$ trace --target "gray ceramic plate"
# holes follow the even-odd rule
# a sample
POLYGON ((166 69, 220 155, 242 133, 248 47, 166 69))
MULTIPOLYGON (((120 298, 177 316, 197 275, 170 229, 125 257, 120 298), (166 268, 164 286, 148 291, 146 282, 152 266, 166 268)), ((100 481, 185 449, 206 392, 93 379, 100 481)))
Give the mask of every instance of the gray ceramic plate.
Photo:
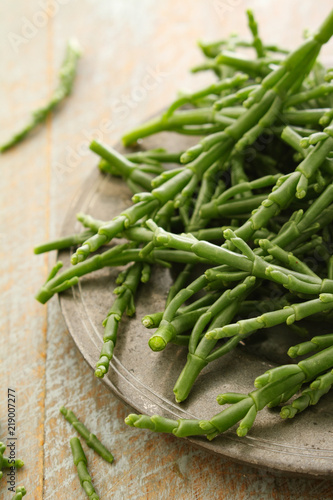
MULTIPOLYGON (((257 342, 253 340, 222 359, 209 364, 201 373, 187 401, 179 405, 175 403, 172 388, 186 360, 186 349, 172 345, 160 353, 151 352, 147 344, 151 331, 142 326, 141 319, 146 313, 162 311, 171 279, 169 270, 159 268, 154 271, 151 281, 141 287, 137 303, 137 317, 123 321, 119 331, 116 349, 109 373, 103 380, 110 389, 139 413, 158 414, 173 418, 209 418, 223 409, 216 402, 216 395, 222 392, 248 392, 252 390, 255 377, 279 363, 289 362, 283 354, 291 341, 286 342, 285 332, 279 331, 257 342)), ((327 394, 318 405, 305 411, 292 420, 281 420, 278 410, 265 410, 260 413, 248 436, 239 439, 234 428, 210 442, 203 438, 195 438, 190 440, 204 449, 233 459, 239 462, 287 473, 329 477, 333 469, 333 398, 327 394)), ((108 267, 81 279, 79 285, 60 295, 61 308, 70 332, 85 360, 93 369, 98 358, 102 343, 103 331, 102 322, 114 298, 112 292, 117 271, 108 267)), ((130 203, 130 192, 122 181, 102 175, 96 169, 70 207, 62 234, 78 233, 81 229, 74 215, 80 211, 105 220, 111 219, 130 203)), ((190 143, 188 139, 171 134, 160 134, 144 141, 145 149, 162 146, 174 151, 186 148, 190 143)), ((65 267, 70 265, 70 252, 61 252, 65 267)))

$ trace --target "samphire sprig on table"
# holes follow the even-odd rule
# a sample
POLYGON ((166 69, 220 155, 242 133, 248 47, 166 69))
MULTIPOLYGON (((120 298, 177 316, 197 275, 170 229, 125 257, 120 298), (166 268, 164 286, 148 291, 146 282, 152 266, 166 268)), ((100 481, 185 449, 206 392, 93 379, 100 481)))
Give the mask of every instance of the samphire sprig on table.
POLYGON ((71 92, 76 74, 78 61, 81 55, 81 49, 77 40, 73 38, 68 41, 67 43, 65 56, 59 73, 59 84, 52 94, 48 102, 43 106, 37 109, 33 112, 29 121, 21 130, 17 132, 6 142, 0 145, 0 154, 5 152, 19 143, 35 129, 40 124, 46 120, 50 113, 56 109, 59 105, 71 92))
POLYGON ((333 306, 333 249, 332 245, 333 197, 333 97, 332 72, 324 68, 318 58, 321 47, 333 36, 333 11, 328 14, 318 31, 295 50, 290 51, 262 42, 254 14, 248 11, 251 41, 234 36, 215 42, 199 44, 207 60, 192 72, 212 71, 218 80, 198 91, 181 95, 158 117, 125 134, 123 141, 126 147, 150 135, 165 131, 198 137, 196 144, 185 151, 171 152, 159 149, 123 155, 106 145, 93 140, 90 147, 100 158, 101 172, 122 177, 133 193, 133 203, 111 220, 98 220, 87 214, 77 214, 85 230, 35 248, 35 253, 77 247, 72 256, 72 267, 59 273, 62 264, 58 262, 35 297, 43 304, 54 295, 76 285, 80 277, 103 267, 124 266, 117 279, 116 296, 104 322, 105 334, 100 358, 96 362, 96 376, 102 377, 108 372, 116 344, 119 323, 125 312, 131 316, 135 311, 134 301, 141 285, 149 280, 152 266, 174 267, 179 274, 169 291, 164 311, 148 311, 143 320, 144 327, 156 328, 149 340, 149 347, 157 353, 173 343, 188 351, 187 360, 174 387, 176 401, 181 402, 188 397, 203 368, 216 359, 232 355, 237 346, 255 332, 285 323, 290 330, 309 338, 288 350, 289 357, 308 356, 297 363, 275 367, 254 380, 256 389, 248 394, 230 393, 218 395, 218 403, 231 405, 208 420, 171 420, 161 416, 129 415, 125 422, 131 426, 172 433, 177 436, 204 435, 211 439, 238 423, 238 436, 244 436, 252 426, 259 411, 282 403, 281 418, 290 418, 319 401, 331 388, 333 381, 333 334, 311 337, 301 320, 309 317, 322 322, 331 317, 333 306), (96 255, 89 255, 111 242, 111 246, 96 255), (204 272, 194 273, 199 263, 204 272))

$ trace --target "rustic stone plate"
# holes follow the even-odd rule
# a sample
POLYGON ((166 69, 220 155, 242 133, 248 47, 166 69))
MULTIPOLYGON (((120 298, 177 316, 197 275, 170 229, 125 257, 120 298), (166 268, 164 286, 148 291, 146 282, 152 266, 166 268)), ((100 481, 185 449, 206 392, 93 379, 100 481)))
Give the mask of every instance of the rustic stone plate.
MULTIPOLYGON (((289 345, 298 343, 299 339, 289 339, 282 328, 270 334, 263 333, 260 340, 253 338, 248 345, 242 346, 223 358, 208 365, 201 373, 187 401, 180 404, 175 403, 172 388, 186 360, 186 349, 171 345, 164 351, 156 354, 149 349, 147 342, 152 332, 142 326, 141 319, 145 314, 162 310, 171 280, 170 271, 162 268, 155 268, 150 283, 142 285, 138 296, 136 317, 131 319, 126 318, 120 326, 115 354, 108 375, 102 380, 109 388, 138 412, 151 415, 159 414, 172 418, 195 418, 206 419, 221 411, 222 407, 216 403, 216 395, 222 392, 248 392, 252 390, 255 377, 272 367, 290 361, 284 354, 289 345)), ((255 423, 248 436, 241 438, 237 436, 234 428, 210 442, 201 437, 190 439, 195 444, 207 450, 247 464, 285 473, 327 477, 333 472, 333 395, 326 395, 316 406, 308 409, 291 420, 282 420, 279 416, 279 410, 265 410, 259 413, 255 423)), ((79 285, 60 295, 60 305, 71 335, 87 363, 94 369, 102 344, 103 331, 102 322, 114 298, 112 291, 115 285, 116 270, 108 267, 81 279, 79 285)), ((105 220, 111 219, 130 203, 130 192, 122 181, 102 175, 96 168, 79 195, 70 206, 63 230, 63 235, 81 231, 80 224, 76 221, 75 214, 80 211, 105 220)), ((187 138, 163 133, 144 141, 144 148, 163 147, 175 151, 186 148, 192 141, 187 138)), ((65 268, 70 265, 70 252, 60 252, 65 268)), ((314 330, 314 335, 321 332, 314 330)))

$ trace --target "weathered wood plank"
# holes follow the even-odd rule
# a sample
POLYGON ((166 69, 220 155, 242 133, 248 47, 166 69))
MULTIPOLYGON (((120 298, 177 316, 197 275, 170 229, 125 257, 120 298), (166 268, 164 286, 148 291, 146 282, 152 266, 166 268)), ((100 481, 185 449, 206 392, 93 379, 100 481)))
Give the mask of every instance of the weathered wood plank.
MULTIPOLYGON (((48 237, 49 195, 49 171, 48 160, 51 138, 51 120, 20 147, 9 152, 1 158, 1 227, 0 274, 2 297, 1 301, 0 370, 1 376, 0 421, 2 425, 0 439, 8 442, 7 419, 7 387, 16 390, 16 456, 23 457, 26 465, 16 476, 16 485, 25 484, 32 498, 42 498, 43 484, 43 454, 45 394, 45 371, 47 312, 37 304, 33 297, 35 288, 47 274, 47 258, 36 260, 33 254, 33 245, 41 238, 48 237)), ((14 50, 9 38, 10 32, 20 32, 22 18, 31 19, 37 4, 17 2, 9 8, 2 3, 0 7, 1 29, 1 60, 2 64, 1 91, 1 142, 7 139, 13 131, 25 123, 31 110, 40 105, 50 94, 53 68, 50 50, 52 41, 47 30, 38 31, 31 39, 20 45, 14 50)), ((12 494, 6 490, 5 479, 2 481, 0 497, 11 498, 12 494)))

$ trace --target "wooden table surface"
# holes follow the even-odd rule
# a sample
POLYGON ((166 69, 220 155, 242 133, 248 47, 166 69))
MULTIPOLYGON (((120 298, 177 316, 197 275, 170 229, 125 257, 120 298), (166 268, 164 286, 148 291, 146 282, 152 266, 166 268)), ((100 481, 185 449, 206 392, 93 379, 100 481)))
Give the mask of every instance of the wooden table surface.
MULTIPOLYGON (((34 294, 45 279, 56 256, 33 256, 34 246, 58 235, 69 204, 96 165, 96 157, 86 149, 92 135, 112 144, 127 130, 171 101, 179 88, 195 88, 207 80, 207 76, 190 76, 187 69, 202 59, 195 42, 198 38, 214 39, 236 31, 246 34, 245 8, 255 8, 264 39, 292 47, 301 41, 304 27, 315 29, 332 6, 331 0, 252 0, 181 0, 141 0, 74 0, 0 2, 0 59, 1 71, 0 142, 4 141, 26 121, 31 111, 46 101, 57 82, 57 75, 68 37, 76 36, 84 49, 73 93, 66 103, 23 143, 1 157, 0 232, 1 299, 0 374, 0 440, 7 442, 7 388, 16 390, 16 454, 25 460, 25 467, 18 472, 15 485, 26 485, 28 499, 84 499, 69 449, 69 440, 75 433, 59 413, 60 405, 67 405, 108 445, 115 455, 115 464, 109 465, 88 449, 87 456, 94 484, 102 499, 272 499, 333 499, 332 484, 325 480, 294 478, 248 467, 204 452, 183 440, 129 428, 122 422, 130 409, 112 394, 95 378, 77 350, 64 324, 56 297, 45 307, 34 300, 34 294)), ((0 499, 8 499, 12 496, 2 478, 0 499)), ((332 44, 323 51, 324 61, 328 59, 332 44)))

